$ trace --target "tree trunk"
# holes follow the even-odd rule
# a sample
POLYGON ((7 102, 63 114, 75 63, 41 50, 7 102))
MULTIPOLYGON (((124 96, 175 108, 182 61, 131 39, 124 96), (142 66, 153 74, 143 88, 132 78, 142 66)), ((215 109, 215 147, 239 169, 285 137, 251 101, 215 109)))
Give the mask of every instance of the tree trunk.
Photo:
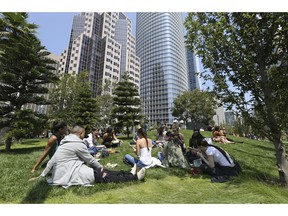
POLYGON ((280 140, 276 140, 275 142, 274 140, 274 145, 276 149, 276 153, 277 165, 279 174, 279 178, 281 185, 287 188, 288 188, 288 162, 286 153, 284 144, 280 140))
POLYGON ((7 139, 6 137, 5 144, 5 150, 6 152, 10 152, 12 143, 12 137, 8 137, 7 139))

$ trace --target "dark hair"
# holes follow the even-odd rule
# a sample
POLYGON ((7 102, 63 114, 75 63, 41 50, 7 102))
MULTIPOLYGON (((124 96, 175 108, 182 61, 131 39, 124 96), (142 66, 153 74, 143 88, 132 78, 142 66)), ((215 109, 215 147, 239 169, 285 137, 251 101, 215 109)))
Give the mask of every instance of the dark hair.
POLYGON ((141 136, 145 138, 147 146, 147 150, 149 151, 148 144, 147 134, 145 129, 141 127, 141 128, 138 129, 137 133, 141 135, 141 136))
POLYGON ((51 129, 52 133, 55 133, 60 129, 67 127, 67 123, 63 121, 55 121, 53 122, 52 131, 51 129))
POLYGON ((194 131, 190 139, 189 140, 189 147, 196 148, 198 148, 199 144, 202 140, 204 138, 200 132, 199 129, 194 129, 194 131))
POLYGON ((208 143, 204 137, 198 144, 200 146, 207 147, 208 145, 208 143))
POLYGON ((159 135, 163 136, 164 128, 162 125, 161 128, 160 126, 157 130, 158 134, 159 135))
POLYGON ((110 127, 108 127, 106 131, 107 133, 111 134, 113 131, 114 130, 110 127))
POLYGON ((220 130, 220 127, 219 126, 215 126, 214 130, 216 131, 220 130))

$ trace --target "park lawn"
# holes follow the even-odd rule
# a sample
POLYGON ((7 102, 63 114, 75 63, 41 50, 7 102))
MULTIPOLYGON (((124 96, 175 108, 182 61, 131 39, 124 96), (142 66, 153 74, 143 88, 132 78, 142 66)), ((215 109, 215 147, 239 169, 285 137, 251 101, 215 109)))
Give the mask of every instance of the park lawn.
MULTIPOLYGON (((240 141, 244 141, 244 144, 236 144, 220 145, 226 150, 242 165, 243 173, 238 177, 226 183, 211 183, 209 176, 196 175, 192 176, 185 170, 177 168, 151 168, 147 170, 147 174, 144 182, 130 182, 117 184, 113 183, 107 184, 96 184, 92 187, 71 186, 70 188, 66 189, 56 186, 49 186, 46 181, 49 177, 41 178, 35 181, 29 182, 28 179, 34 176, 40 175, 44 167, 40 167, 33 176, 30 172, 33 166, 42 153, 48 139, 39 139, 25 140, 20 144, 13 145, 11 153, 5 153, 4 146, 0 146, 1 175, 0 176, 0 204, 32 203, 71 204, 75 203, 88 204, 160 204, 200 204, 204 203, 211 204, 241 204, 245 203, 288 204, 288 190, 287 190, 278 185, 278 175, 275 159, 274 147, 271 143, 264 141, 258 141, 230 136, 230 138, 240 141)), ((124 142, 121 147, 117 148, 118 153, 112 154, 109 157, 100 159, 100 163, 104 165, 109 162, 119 164, 112 170, 130 170, 130 167, 121 161, 126 153, 134 154, 128 144, 131 139, 121 138, 124 142)), ((192 133, 192 130, 180 130, 185 136, 187 146, 192 133)), ((153 139, 155 131, 149 131, 148 136, 153 139)), ((201 132, 206 137, 210 137, 212 132, 201 132)), ((153 148, 153 155, 156 157, 159 148, 153 148)))

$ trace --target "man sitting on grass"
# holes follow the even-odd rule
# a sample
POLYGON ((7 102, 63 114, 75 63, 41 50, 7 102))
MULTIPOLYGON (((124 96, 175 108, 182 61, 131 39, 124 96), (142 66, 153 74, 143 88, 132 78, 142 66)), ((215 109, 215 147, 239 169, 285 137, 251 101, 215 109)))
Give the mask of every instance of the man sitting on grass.
POLYGON ((202 141, 198 143, 199 149, 200 151, 196 152, 197 156, 201 158, 204 163, 200 167, 203 173, 206 174, 213 176, 211 180, 213 182, 224 182, 229 180, 231 176, 235 176, 239 174, 241 172, 241 168, 239 164, 237 162, 233 161, 229 154, 219 147, 217 146, 207 144, 209 143, 204 139, 202 139, 202 141))
MULTIPOLYGON (((102 165, 93 157, 90 154, 83 140, 85 133, 85 129, 79 126, 75 126, 71 131, 71 134, 67 135, 61 142, 59 147, 54 155, 48 163, 45 169, 39 177, 45 176, 46 176, 52 168, 52 178, 48 180, 48 183, 55 185, 60 185, 64 187, 68 187, 72 185, 82 185, 87 186, 92 185, 95 181, 96 183, 123 182, 141 180, 145 177, 145 168, 141 169, 137 174, 134 166, 130 172, 126 171, 112 171, 104 169, 102 165)), ((38 178, 38 177, 30 179, 31 180, 38 178)))

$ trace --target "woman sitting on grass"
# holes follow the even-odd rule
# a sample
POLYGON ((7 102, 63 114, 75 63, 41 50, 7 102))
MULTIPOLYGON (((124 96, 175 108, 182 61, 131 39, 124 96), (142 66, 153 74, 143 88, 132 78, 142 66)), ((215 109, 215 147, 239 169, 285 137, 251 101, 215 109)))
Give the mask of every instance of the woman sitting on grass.
POLYGON ((168 131, 165 135, 164 138, 167 143, 165 145, 164 143, 163 151, 158 153, 158 157, 159 159, 165 167, 174 167, 187 168, 190 166, 189 165, 182 152, 181 146, 176 142, 175 143, 172 136, 172 132, 168 131))
POLYGON ((52 130, 52 134, 48 141, 43 153, 34 166, 31 171, 33 174, 35 171, 42 162, 46 157, 49 153, 49 156, 50 160, 56 151, 60 143, 60 142, 66 133, 67 131, 67 123, 62 121, 57 122, 56 120, 53 124, 52 130))
POLYGON ((134 164, 137 164, 137 167, 140 168, 151 165, 153 161, 152 160, 152 154, 151 156, 152 148, 152 140, 148 138, 147 139, 147 134, 144 128, 140 128, 139 130, 138 128, 137 134, 139 138, 136 143, 136 150, 135 152, 138 158, 140 159, 135 158, 132 156, 128 154, 125 155, 124 160, 124 161, 132 166, 134 166, 134 164))
POLYGON ((113 129, 110 127, 109 126, 103 136, 102 146, 103 145, 105 145, 107 148, 116 147, 120 145, 120 140, 118 140, 113 129))
POLYGON ((218 142, 225 144, 233 144, 236 142, 229 141, 226 137, 222 130, 221 130, 219 126, 215 126, 215 128, 213 132, 213 141, 218 142))
POLYGON ((202 141, 198 143, 200 152, 199 150, 196 155, 201 158, 204 163, 200 166, 201 171, 205 174, 211 175, 211 176, 215 177, 211 179, 211 180, 216 182, 217 180, 222 181, 229 180, 229 177, 238 175, 241 171, 241 169, 240 165, 236 162, 234 162, 228 153, 218 146, 210 145, 208 143, 205 139, 202 139, 202 141))

